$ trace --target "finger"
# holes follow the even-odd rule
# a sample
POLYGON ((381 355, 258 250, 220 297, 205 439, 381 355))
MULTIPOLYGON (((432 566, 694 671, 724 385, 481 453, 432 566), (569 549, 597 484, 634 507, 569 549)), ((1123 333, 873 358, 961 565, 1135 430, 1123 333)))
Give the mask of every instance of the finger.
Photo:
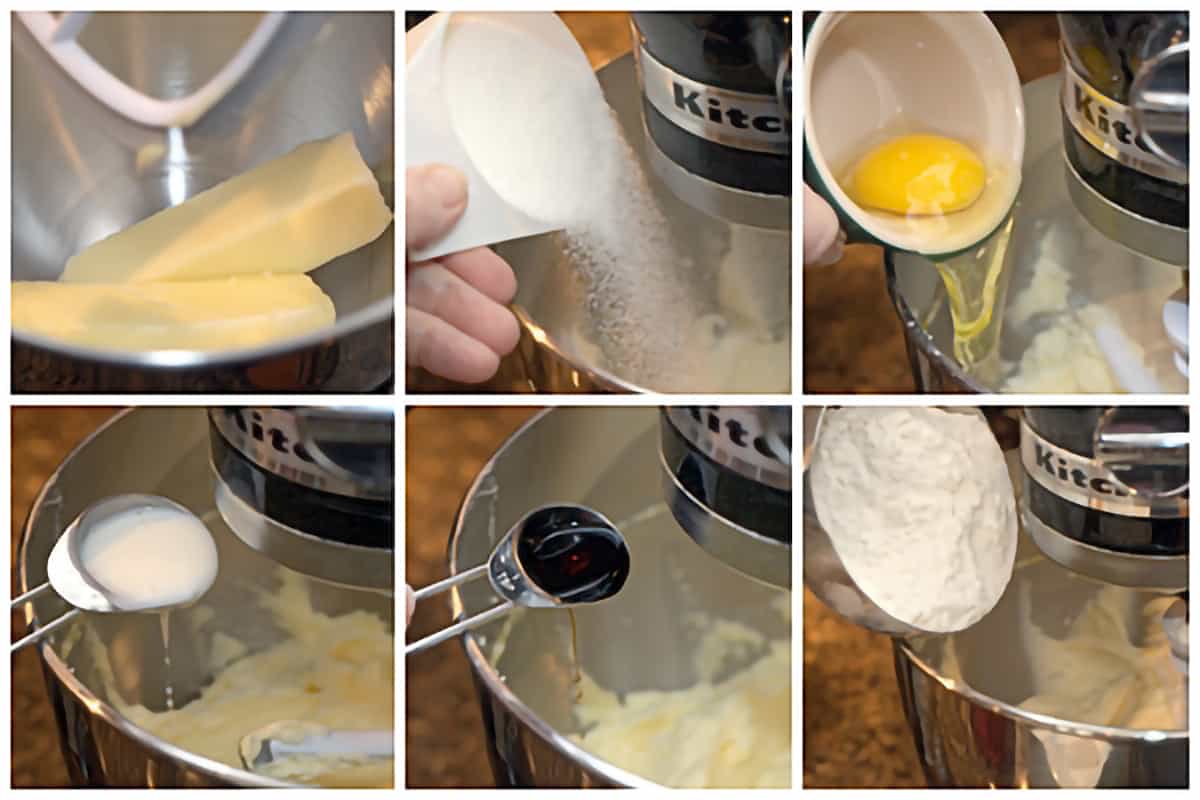
POLYGON ((473 287, 436 260, 409 269, 406 282, 406 302, 409 306, 436 316, 472 338, 486 345, 498 355, 508 354, 516 346, 520 333, 518 324, 512 312, 473 287))
POLYGON ((406 615, 405 628, 411 622, 415 609, 416 602, 414 592, 412 588, 406 584, 406 615))
POLYGON ((804 189, 804 265, 825 265, 834 263, 841 258, 844 239, 836 214, 830 205, 806 185, 804 189))
POLYGON ((494 301, 503 304, 511 302, 517 292, 517 280, 512 268, 504 259, 488 248, 482 247, 449 255, 439 259, 447 269, 494 301))
POLYGON ((443 320, 418 309, 407 307, 406 330, 406 350, 408 366, 422 368, 439 377, 463 383, 482 383, 494 376, 499 367, 499 356, 486 345, 473 339, 443 320))
POLYGON ((406 249, 419 249, 434 243, 448 232, 457 222, 467 205, 467 180, 461 173, 449 165, 431 164, 409 168, 406 172, 406 249))

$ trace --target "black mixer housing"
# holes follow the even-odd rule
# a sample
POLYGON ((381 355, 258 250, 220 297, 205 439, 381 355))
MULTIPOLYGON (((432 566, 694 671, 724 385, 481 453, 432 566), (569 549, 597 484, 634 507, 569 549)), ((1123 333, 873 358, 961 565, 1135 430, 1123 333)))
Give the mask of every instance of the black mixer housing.
MULTIPOLYGON (((1106 470, 1084 463, 1095 458, 1094 434, 1107 407, 1026 407, 1024 417, 1029 429, 1023 442, 1024 467, 1023 484, 1029 511, 1035 519, 1062 535, 1087 545, 1112 552, 1154 556, 1184 556, 1188 550, 1188 519, 1186 513, 1186 490, 1178 498, 1181 510, 1177 516, 1145 516, 1137 513, 1129 503, 1130 493, 1119 484, 1104 477, 1106 470), (1082 492, 1092 497, 1088 506, 1077 502, 1082 492), (1051 447, 1067 451, 1077 457, 1078 462, 1060 454, 1051 447)), ((1171 431, 1178 422, 1179 410, 1172 407, 1137 408, 1138 417, 1149 429, 1158 424, 1171 431)))
POLYGON ((790 77, 791 15, 787 13, 688 13, 636 12, 632 14, 636 46, 644 49, 641 66, 644 81, 670 80, 672 121, 643 91, 644 120, 648 134, 666 157, 691 173, 724 186, 754 193, 787 197, 791 194, 790 142, 790 77), (690 124, 692 132, 679 125, 681 120, 690 124), (645 54, 658 64, 647 66, 645 54), (653 67, 655 76, 646 74, 653 67))

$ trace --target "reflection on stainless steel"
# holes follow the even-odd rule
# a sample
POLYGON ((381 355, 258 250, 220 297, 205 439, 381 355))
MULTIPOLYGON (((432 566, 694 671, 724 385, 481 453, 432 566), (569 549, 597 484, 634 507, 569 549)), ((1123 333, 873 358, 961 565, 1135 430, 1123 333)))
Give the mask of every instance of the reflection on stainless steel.
MULTIPOLYGON (((69 257, 85 246, 302 143, 352 129, 365 160, 375 170, 386 200, 393 206, 393 27, 391 14, 292 14, 246 79, 191 129, 162 131, 139 126, 106 109, 57 67, 22 25, 13 25, 13 100, 23 111, 13 116, 13 222, 12 279, 54 280, 69 257)), ((333 329, 293 341, 227 356, 190 353, 110 354, 38 340, 13 338, 13 380, 17 390, 210 391, 320 388, 353 392, 377 388, 392 377, 393 236, 389 231, 378 240, 315 271, 312 277, 336 303, 338 322, 333 329)), ((95 58, 140 90, 173 92, 205 80, 218 57, 237 47, 258 15, 99 14, 92 17, 81 39, 95 58)))

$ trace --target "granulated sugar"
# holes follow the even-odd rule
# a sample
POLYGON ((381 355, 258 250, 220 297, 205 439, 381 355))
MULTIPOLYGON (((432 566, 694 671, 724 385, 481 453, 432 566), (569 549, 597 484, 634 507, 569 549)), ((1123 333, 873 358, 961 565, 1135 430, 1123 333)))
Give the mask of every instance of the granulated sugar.
POLYGON ((527 214, 562 227, 564 245, 586 289, 592 337, 610 365, 616 365, 624 377, 656 389, 707 388, 683 385, 695 371, 689 369, 686 337, 693 322, 708 310, 693 288, 692 264, 679 252, 646 177, 582 52, 577 58, 525 36, 513 22, 516 14, 456 15, 446 41, 444 80, 456 131, 479 170, 498 193, 527 214))
POLYGON ((878 606, 893 617, 925 631, 946 632, 967 629, 997 604, 1012 574, 1018 534, 1015 500, 1004 455, 987 424, 980 416, 921 407, 902 408, 860 407, 827 411, 821 425, 809 475, 816 514, 851 578, 878 606))

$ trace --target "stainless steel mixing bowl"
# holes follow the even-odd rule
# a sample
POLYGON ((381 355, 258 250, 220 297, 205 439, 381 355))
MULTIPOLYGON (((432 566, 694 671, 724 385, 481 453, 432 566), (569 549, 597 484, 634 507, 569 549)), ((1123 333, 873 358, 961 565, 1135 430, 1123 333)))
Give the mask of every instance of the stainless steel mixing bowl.
MULTIPOLYGON (((709 556, 679 531, 662 501, 656 410, 644 408, 577 408, 549 410, 532 419, 503 445, 474 482, 458 514, 450 543, 451 574, 484 562, 495 541, 530 508, 554 502, 582 502, 608 516, 626 536, 631 552, 631 574, 621 593, 609 601, 576 609, 579 662, 584 672, 610 691, 686 688, 697 680, 695 661, 703 631, 688 623, 687 616, 698 612, 742 623, 773 638, 790 636, 790 622, 768 608, 781 591, 751 581, 709 556)), ((500 622, 461 639, 477 685, 494 777, 499 786, 576 787, 653 785, 584 750, 568 736, 580 730, 572 711, 575 698, 569 617, 562 609, 521 611, 509 625, 500 622)), ((456 616, 480 612, 494 600, 487 586, 469 585, 455 589, 451 602, 456 616)), ((727 664, 731 671, 746 664, 727 664)))
MULTIPOLYGON (((1162 308, 1171 292, 1183 285, 1184 272, 1175 266, 1141 256, 1102 236, 1078 213, 1069 195, 1062 143, 1060 100, 1061 75, 1052 75, 1028 83, 1023 90, 1028 121, 1022 187, 1018 198, 1008 271, 1007 299, 1001 293, 997 301, 1003 326, 999 354, 1008 362, 1019 358, 1041 326, 1040 314, 1019 325, 1010 321, 1013 301, 1050 262, 1063 265, 1069 273, 1069 306, 1096 303, 1112 308, 1131 338, 1145 351, 1144 362, 1171 391, 1187 392, 1187 380, 1175 370, 1173 350, 1161 323, 1162 308)), ((919 390, 934 393, 996 391, 995 381, 967 372, 953 357, 953 328, 941 278, 931 262, 917 255, 886 252, 885 258, 889 291, 903 327, 912 370, 919 390)))
MULTIPOLYGON (((214 479, 209 461, 208 430, 204 409, 146 408, 123 413, 96 432, 66 459, 40 492, 24 526, 17 560, 19 592, 45 581, 47 555, 64 527, 89 504, 112 494, 143 492, 162 495, 181 503, 206 520, 218 546, 220 569, 214 588, 194 607, 171 613, 171 683, 177 708, 190 700, 214 677, 206 665, 219 636, 228 635, 258 650, 280 641, 283 634, 256 600, 255 590, 273 587, 278 567, 240 542, 217 516, 213 497, 214 479)), ((283 784, 191 754, 132 724, 115 706, 117 701, 163 710, 167 683, 162 636, 157 615, 122 614, 110 615, 86 614, 47 637, 38 649, 59 728, 60 744, 72 779, 78 786, 159 787, 279 786, 283 784)), ((305 581, 313 607, 332 615, 363 608, 392 623, 393 597, 305 581)), ((27 623, 52 619, 65 610, 62 601, 50 594, 36 603, 35 616, 26 612, 27 623)))
MULTIPOLYGON (((390 13, 291 13, 251 72, 222 101, 190 128, 167 130, 142 127, 106 108, 60 69, 17 19, 12 24, 12 145, 12 280, 55 280, 69 257, 89 244, 305 142, 351 130, 389 205, 394 207, 393 144, 393 19, 390 13)), ((121 355, 14 334, 11 367, 15 391, 362 391, 376 389, 393 378, 393 229, 379 239, 314 271, 313 278, 335 302, 338 320, 332 329, 277 344, 231 353, 165 352, 121 355)), ((79 40, 91 55, 127 84, 151 96, 169 98, 190 94, 228 61, 258 22, 259 13, 105 13, 92 16, 79 40)))
MULTIPOLYGON (((1186 730, 1136 730, 1089 724, 1033 713, 1018 706, 1035 691, 1033 627, 1058 639, 1100 588, 1100 584, 1079 577, 1041 556, 1028 536, 1022 534, 1017 556, 1018 570, 997 607, 969 630, 952 636, 894 639, 894 661, 904 708, 926 778, 935 787, 1185 788, 1188 784, 1189 736, 1186 730)), ((1130 590, 1113 588, 1131 600, 1144 596, 1130 590)))

